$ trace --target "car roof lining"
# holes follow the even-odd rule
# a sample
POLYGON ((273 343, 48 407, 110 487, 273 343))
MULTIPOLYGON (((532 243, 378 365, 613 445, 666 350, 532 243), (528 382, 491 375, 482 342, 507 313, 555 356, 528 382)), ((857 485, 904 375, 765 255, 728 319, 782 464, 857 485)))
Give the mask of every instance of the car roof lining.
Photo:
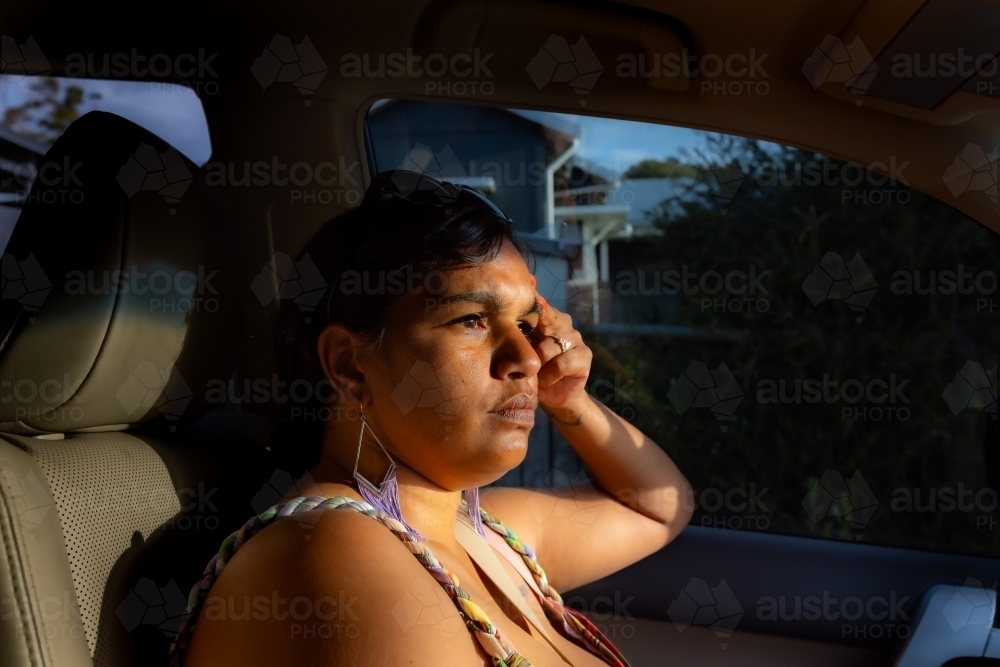
MULTIPOLYGON (((636 86, 626 94, 603 94, 596 85, 583 109, 554 86, 538 90, 527 77, 508 77, 492 96, 429 95, 418 81, 390 78, 343 78, 336 71, 343 54, 406 51, 452 3, 444 1, 341 6, 313 4, 276 9, 260 4, 247 6, 221 0, 197 5, 182 3, 158 24, 138 10, 115 29, 91 30, 96 17, 61 0, 20 4, 5 12, 4 30, 21 39, 30 34, 43 46, 55 72, 72 50, 113 51, 141 37, 154 48, 227 50, 216 63, 222 94, 202 97, 211 121, 217 117, 210 107, 224 107, 226 115, 234 113, 236 99, 241 99, 242 127, 254 126, 268 106, 244 104, 248 99, 295 98, 295 89, 261 88, 246 71, 255 53, 275 35, 309 36, 329 67, 327 78, 311 99, 335 100, 355 114, 350 135, 335 138, 347 155, 364 150, 362 126, 367 107, 377 98, 429 99, 586 114, 723 132, 778 142, 861 164, 910 162, 908 184, 945 201, 1000 233, 997 205, 984 197, 953 197, 941 177, 967 144, 995 144, 1000 99, 957 90, 931 111, 865 95, 863 104, 845 104, 852 96, 844 90, 813 89, 800 68, 825 35, 850 39, 864 32, 873 45, 873 58, 913 23, 914 14, 931 3, 927 0, 831 0, 803 5, 792 0, 778 0, 763 7, 735 0, 706 3, 689 0, 588 4, 581 11, 601 12, 618 7, 623 15, 649 17, 662 10, 664 25, 685 25, 699 53, 745 53, 752 49, 766 56, 768 94, 757 98, 701 94, 697 82, 682 94, 636 86), (85 21, 74 25, 73 38, 57 53, 51 50, 67 32, 69 19, 85 21), (169 29, 186 21, 190 31, 169 36, 169 29), (890 24, 895 28, 876 35, 870 26, 890 24), (379 18, 388 12, 396 18, 390 25, 379 18)), ((460 0, 494 14, 519 6, 518 0, 460 0)), ((310 139, 289 126, 284 144, 291 146, 310 139)), ((552 20, 575 26, 587 16, 555 16, 552 20)), ((252 147, 253 133, 229 138, 252 147)), ((209 122, 213 140, 228 129, 209 122)), ((613 64, 605 65, 605 81, 614 83, 613 64)), ((227 161, 226 151, 217 151, 213 158, 227 161)), ((478 30, 469 37, 478 41, 486 31, 478 30)), ((604 28, 595 25, 592 31, 599 36, 604 28)))

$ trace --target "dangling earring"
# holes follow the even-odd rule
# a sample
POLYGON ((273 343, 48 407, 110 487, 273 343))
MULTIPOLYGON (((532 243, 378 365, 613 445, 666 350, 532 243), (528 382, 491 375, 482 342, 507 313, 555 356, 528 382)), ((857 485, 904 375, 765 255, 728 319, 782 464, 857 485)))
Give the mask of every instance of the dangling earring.
POLYGON ((361 425, 353 477, 358 483, 358 490, 361 496, 370 504, 401 523, 412 533, 417 532, 403 519, 399 502, 399 494, 396 476, 396 466, 394 461, 368 424, 363 414, 363 408, 361 408, 361 425), (361 474, 358 469, 363 436, 366 426, 390 462, 389 468, 382 482, 376 485, 361 474))
POLYGON ((474 488, 463 491, 463 497, 466 503, 466 509, 474 527, 480 536, 486 537, 480 514, 479 493, 479 487, 474 488))

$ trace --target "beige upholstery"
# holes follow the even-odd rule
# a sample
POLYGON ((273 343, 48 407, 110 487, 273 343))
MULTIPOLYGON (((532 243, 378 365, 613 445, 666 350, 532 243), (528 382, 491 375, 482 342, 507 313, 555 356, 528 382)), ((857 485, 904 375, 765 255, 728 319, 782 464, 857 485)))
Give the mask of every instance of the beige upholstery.
POLYGON ((46 154, 41 169, 73 173, 70 197, 62 181, 36 184, 5 251, 4 261, 33 262, 41 276, 24 281, 29 293, 25 298, 0 300, 0 327, 5 338, 0 356, 0 375, 7 384, 0 406, 0 431, 27 434, 115 428, 157 419, 183 417, 207 410, 205 384, 212 378, 228 379, 232 369, 233 346, 246 287, 238 252, 239 240, 226 199, 197 175, 198 168, 152 134, 117 116, 92 111, 74 122, 46 154), (149 177, 157 167, 167 167, 168 175, 160 179, 149 177), (174 189, 156 189, 165 179, 176 180, 174 189))
POLYGON ((238 485, 226 484, 221 461, 239 461, 239 454, 202 434, 197 438, 190 429, 180 434, 185 444, 132 433, 71 434, 61 441, 9 435, 0 440, 0 465, 5 566, 0 572, 0 587, 4 601, 4 620, 0 624, 0 665, 87 665, 115 667, 153 664, 164 655, 191 586, 223 538, 252 513, 249 497, 254 483, 234 493, 238 485), (149 590, 161 599, 148 599, 149 590))
POLYGON ((233 440, 246 421, 238 414, 210 414, 209 381, 230 379, 246 284, 230 208, 224 197, 206 185, 197 168, 155 136, 115 115, 93 112, 74 122, 42 160, 70 166, 80 193, 73 201, 45 194, 65 184, 37 183, 5 251, 4 260, 38 268, 26 282, 28 297, 0 299, 0 667, 127 667, 163 664, 190 589, 220 543, 252 513, 250 498, 264 476, 255 473, 257 445, 233 440), (165 168, 158 182, 148 173, 165 168))
POLYGON ((11 667, 52 665, 79 667, 91 664, 85 629, 82 623, 59 516, 44 472, 31 456, 9 442, 1 442, 0 447, 0 536, 3 548, 0 552, 0 664, 11 667))
POLYGON ((49 481, 66 545, 83 627, 89 652, 94 655, 95 664, 114 664, 115 647, 123 645, 124 628, 113 622, 102 625, 101 621, 112 621, 115 607, 108 608, 102 620, 102 602, 122 600, 129 584, 127 577, 140 549, 154 531, 180 511, 180 503, 165 465, 150 446, 138 438, 122 433, 77 436, 63 441, 41 441, 14 437, 10 438, 33 456, 49 481), (104 635, 99 650, 97 644, 99 635, 104 635))
MULTIPOLYGON (((95 654, 103 600, 107 589, 109 597, 124 597, 117 594, 128 585, 122 575, 136 558, 133 542, 140 547, 157 528, 180 511, 180 504, 165 466, 150 446, 135 437, 120 432, 76 437, 62 441, 42 441, 11 437, 33 456, 46 475, 64 533, 72 575, 90 653, 95 654)), ((95 662, 101 664, 109 652, 105 641, 95 662)))

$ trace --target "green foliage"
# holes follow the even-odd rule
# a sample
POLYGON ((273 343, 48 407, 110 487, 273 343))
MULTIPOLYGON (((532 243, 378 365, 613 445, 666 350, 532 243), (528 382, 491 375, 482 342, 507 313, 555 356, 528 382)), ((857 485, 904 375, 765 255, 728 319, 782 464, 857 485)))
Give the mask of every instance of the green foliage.
POLYGON ((68 126, 80 116, 80 106, 87 98, 94 99, 101 97, 96 92, 86 95, 81 87, 73 84, 63 85, 57 78, 45 77, 26 87, 27 100, 20 105, 8 107, 4 110, 3 123, 24 136, 50 144, 63 133, 68 126))
POLYGON ((663 160, 646 159, 629 167, 625 172, 624 177, 632 179, 659 178, 671 177, 669 178, 692 177, 697 176, 697 169, 691 165, 685 164, 674 157, 668 157, 663 160))
POLYGON ((881 183, 877 173, 858 185, 844 186, 843 177, 857 175, 857 168, 807 152, 742 139, 718 138, 699 156, 701 173, 738 166, 744 177, 732 199, 713 197, 710 178, 685 195, 663 204, 655 222, 664 235, 646 241, 648 261, 641 265, 649 292, 659 271, 720 272, 756 270, 768 294, 675 294, 675 323, 700 332, 735 330, 736 341, 587 334, 588 342, 615 357, 617 370, 596 355, 591 384, 625 374, 632 382, 625 398, 617 395, 606 403, 628 417, 673 457, 697 491, 766 488, 764 521, 731 507, 712 512, 701 509, 692 523, 711 525, 728 515, 736 526, 927 549, 1000 557, 1000 527, 995 505, 998 483, 996 422, 980 407, 953 413, 941 394, 969 359, 994 369, 1000 347, 1000 294, 907 294, 902 275, 920 272, 918 284, 928 285, 930 271, 994 272, 1000 267, 1000 237, 948 205, 898 183, 881 183), (838 381, 909 380, 896 407, 909 409, 908 419, 845 419, 844 409, 877 407, 873 402, 762 402, 761 381, 787 381, 789 399, 794 382, 826 375, 838 381), (864 312, 855 314, 844 300, 827 298, 813 306, 802 285, 828 251, 849 261, 859 253, 879 286, 864 312), (692 361, 704 362, 711 371, 724 362, 744 394, 731 419, 720 421, 706 408, 694 407, 680 414, 667 395, 692 361), (804 499, 828 468, 848 479, 859 471, 879 503, 876 511, 860 528, 832 515, 814 523, 804 510, 804 499), (990 489, 978 496, 987 509, 920 511, 943 488, 957 489, 960 482, 965 489, 990 489), (809 186, 805 167, 826 161, 829 176, 809 186), (721 298, 753 298, 749 311, 717 308, 721 298))

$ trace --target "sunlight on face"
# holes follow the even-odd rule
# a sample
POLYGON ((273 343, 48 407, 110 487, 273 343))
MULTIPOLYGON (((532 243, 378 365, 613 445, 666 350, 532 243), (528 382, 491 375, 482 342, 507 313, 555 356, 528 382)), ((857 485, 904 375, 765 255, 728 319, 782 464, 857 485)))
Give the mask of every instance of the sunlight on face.
POLYGON ((419 473, 444 488, 455 489, 484 485, 497 479, 524 459, 537 401, 537 374, 541 363, 528 337, 537 325, 540 311, 527 265, 515 247, 505 240, 498 256, 482 266, 462 268, 445 272, 444 290, 437 294, 407 294, 394 303, 387 315, 385 338, 369 380, 373 397, 371 412, 393 453, 419 473), (497 411, 518 394, 521 398, 520 409, 497 411))

